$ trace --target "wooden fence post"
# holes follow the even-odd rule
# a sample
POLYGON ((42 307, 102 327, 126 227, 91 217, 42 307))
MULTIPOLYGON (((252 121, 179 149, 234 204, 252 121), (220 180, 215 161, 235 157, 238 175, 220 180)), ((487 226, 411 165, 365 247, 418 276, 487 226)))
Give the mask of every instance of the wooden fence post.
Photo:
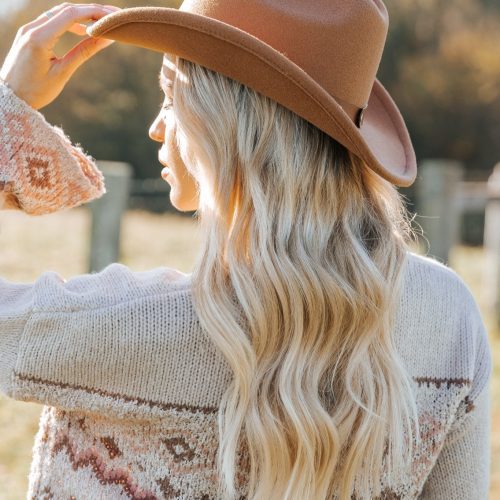
POLYGON ((105 178, 106 192, 104 196, 90 204, 92 217, 91 242, 89 272, 99 271, 108 265, 118 260, 120 251, 120 234, 122 214, 126 210, 129 196, 132 167, 127 163, 107 161, 96 161, 105 178))
POLYGON ((485 278, 486 282, 486 288, 488 292, 488 301, 493 310, 497 325, 500 326, 500 162, 494 168, 493 172, 488 180, 488 200, 486 208, 485 217, 484 245, 486 256, 485 278))
POLYGON ((419 174, 416 186, 418 216, 417 221, 422 227, 425 237, 429 242, 429 254, 446 263, 448 259, 450 249, 457 241, 459 232, 460 210, 457 198, 459 184, 463 177, 463 166, 460 162, 442 159, 429 159, 423 161, 419 168, 419 174))

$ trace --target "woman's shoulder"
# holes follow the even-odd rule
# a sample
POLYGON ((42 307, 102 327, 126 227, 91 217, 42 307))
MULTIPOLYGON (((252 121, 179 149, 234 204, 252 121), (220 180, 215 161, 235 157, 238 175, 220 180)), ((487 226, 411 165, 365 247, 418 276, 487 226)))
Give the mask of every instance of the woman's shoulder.
POLYGON ((491 377, 492 355, 487 332, 478 304, 469 287, 456 271, 430 257, 409 253, 396 329, 398 333, 396 337, 399 349, 412 373, 426 380, 430 377, 434 380, 466 380, 469 385, 469 398, 474 399, 478 395, 491 377))
POLYGON ((404 289, 407 296, 412 295, 415 302, 419 301, 433 304, 437 307, 454 306, 458 304, 475 306, 476 304, 470 288, 456 271, 450 267, 429 256, 422 255, 412 252, 407 252, 406 266, 404 278, 404 289))
POLYGON ((412 251, 407 251, 407 263, 410 270, 418 272, 430 273, 436 276, 439 276, 445 279, 461 279, 457 273, 452 268, 430 256, 420 254, 412 251))
POLYGON ((430 335, 433 339, 437 335, 445 342, 458 342, 458 339, 466 344, 474 341, 474 337, 484 330, 484 325, 479 305, 470 287, 455 270, 440 262, 430 257, 409 252, 405 271, 402 291, 400 301, 400 321, 414 329, 421 330, 422 335, 430 335))

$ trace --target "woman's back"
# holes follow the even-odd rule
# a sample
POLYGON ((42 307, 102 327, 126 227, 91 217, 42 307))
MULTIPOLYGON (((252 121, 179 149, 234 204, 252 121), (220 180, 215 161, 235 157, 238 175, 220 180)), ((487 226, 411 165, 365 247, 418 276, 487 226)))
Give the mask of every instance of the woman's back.
MULTIPOLYGON (((1 389, 14 399, 44 403, 30 476, 30 497, 40 498, 51 493, 57 498, 114 498, 125 492, 132 498, 213 498, 216 494, 217 406, 231 379, 231 370, 201 328, 192 303, 190 277, 166 268, 136 274, 116 263, 97 274, 78 277, 65 282, 53 273, 42 275, 33 286, 1 282, 0 295, 13 297, 0 311, 0 330, 10 332, 2 337, 0 356, 11 362, 2 366, 1 389), (151 360, 146 365, 138 360, 151 360)), ((413 380, 423 440, 411 468, 394 484, 382 484, 385 498, 438 498, 441 491, 457 493, 452 498, 469 498, 486 495, 489 464, 483 452, 488 440, 489 416, 487 386, 491 365, 486 333, 472 296, 462 280, 451 270, 432 260, 409 252, 404 277, 404 284, 394 337, 399 353, 413 380), (464 461, 474 464, 469 477, 464 472, 464 461)), ((239 456, 239 493, 244 496, 249 458, 243 446, 239 456)))

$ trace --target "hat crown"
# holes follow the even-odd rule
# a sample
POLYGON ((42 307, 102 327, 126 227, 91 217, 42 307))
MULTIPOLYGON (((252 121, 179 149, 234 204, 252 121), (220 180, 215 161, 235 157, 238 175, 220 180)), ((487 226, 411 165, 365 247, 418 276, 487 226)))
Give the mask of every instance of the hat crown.
POLYGON ((388 30, 388 14, 382 0, 185 0, 179 10, 209 17, 238 28, 266 43, 287 57, 321 85, 333 96, 361 109, 368 101, 380 62, 388 30))

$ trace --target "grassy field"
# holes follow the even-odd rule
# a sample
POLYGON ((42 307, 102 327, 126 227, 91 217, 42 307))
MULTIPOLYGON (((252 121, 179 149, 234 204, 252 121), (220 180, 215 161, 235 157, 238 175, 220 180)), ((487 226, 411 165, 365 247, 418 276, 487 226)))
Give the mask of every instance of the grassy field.
MULTIPOLYGON (((35 218, 12 212, 5 212, 0 215, 0 277, 29 283, 45 270, 54 270, 67 278, 87 271, 90 219, 86 209, 76 209, 68 212, 35 218)), ((194 221, 188 218, 174 215, 157 215, 141 212, 128 212, 125 217, 122 234, 122 252, 121 261, 135 270, 143 270, 158 266, 169 266, 189 273, 195 257, 199 240, 194 221)), ((35 404, 16 402, 0 396, 0 500, 17 500, 25 497, 33 437, 37 429, 41 407, 35 404)), ((459 246, 454 249, 450 258, 451 266, 461 275, 471 288, 480 305, 488 328, 494 359, 493 404, 491 500, 500 499, 500 332, 495 327, 485 305, 486 297, 483 285, 485 260, 482 249, 459 246)))

